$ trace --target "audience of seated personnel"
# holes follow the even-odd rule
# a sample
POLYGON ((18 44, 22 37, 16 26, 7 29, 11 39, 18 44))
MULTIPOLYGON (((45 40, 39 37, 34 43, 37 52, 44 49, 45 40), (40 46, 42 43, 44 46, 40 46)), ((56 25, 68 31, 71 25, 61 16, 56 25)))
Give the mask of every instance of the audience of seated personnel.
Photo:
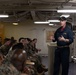
MULTIPOLYGON (((30 75, 34 74, 33 75, 43 74, 49 70, 46 68, 47 67, 43 65, 41 60, 42 60, 40 56, 36 53, 38 53, 38 51, 42 51, 40 49, 36 48, 37 39, 36 38, 32 40, 30 38, 25 38, 23 37, 19 38, 19 42, 18 40, 19 43, 16 42, 18 41, 12 38, 10 39, 6 38, 3 45, 0 47, 0 53, 2 54, 4 58, 2 64, 5 64, 7 68, 8 63, 12 64, 12 66, 19 72, 16 72, 20 75, 24 74, 24 75, 28 74, 27 75, 31 74, 30 75), (31 61, 27 64, 29 65, 27 67, 26 60, 31 61)), ((7 71, 5 69, 2 70, 7 71)), ((4 75, 6 75, 5 73, 4 75)))

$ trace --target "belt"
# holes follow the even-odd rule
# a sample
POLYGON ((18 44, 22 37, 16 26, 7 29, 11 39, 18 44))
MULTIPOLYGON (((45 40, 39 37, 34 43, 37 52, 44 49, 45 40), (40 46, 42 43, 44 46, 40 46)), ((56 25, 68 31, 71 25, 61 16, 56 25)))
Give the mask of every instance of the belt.
POLYGON ((70 47, 67 45, 65 46, 57 46, 57 48, 61 48, 70 47))

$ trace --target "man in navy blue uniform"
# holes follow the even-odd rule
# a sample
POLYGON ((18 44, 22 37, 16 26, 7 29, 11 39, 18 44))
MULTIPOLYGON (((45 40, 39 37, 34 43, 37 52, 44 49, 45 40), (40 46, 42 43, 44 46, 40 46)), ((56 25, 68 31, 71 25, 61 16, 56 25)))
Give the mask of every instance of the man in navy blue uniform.
POLYGON ((62 17, 58 20, 60 20, 60 23, 61 27, 57 29, 54 35, 55 36, 50 38, 52 39, 50 40, 57 41, 57 47, 55 51, 54 65, 54 70, 53 75, 59 75, 60 65, 61 63, 62 69, 62 75, 68 75, 69 65, 69 60, 70 50, 69 46, 73 41, 73 33, 71 29, 67 26, 66 21, 67 21, 65 17, 62 17))

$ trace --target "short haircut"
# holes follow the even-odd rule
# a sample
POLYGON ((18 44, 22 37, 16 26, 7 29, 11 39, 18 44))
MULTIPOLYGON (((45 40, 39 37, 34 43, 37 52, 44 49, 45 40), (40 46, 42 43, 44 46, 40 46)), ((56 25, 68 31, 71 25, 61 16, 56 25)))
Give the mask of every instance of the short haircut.
POLYGON ((12 50, 19 49, 23 49, 23 47, 24 47, 22 43, 19 43, 15 44, 12 48, 12 50))
POLYGON ((19 42, 23 39, 24 39, 22 36, 20 39, 19 37, 19 42))

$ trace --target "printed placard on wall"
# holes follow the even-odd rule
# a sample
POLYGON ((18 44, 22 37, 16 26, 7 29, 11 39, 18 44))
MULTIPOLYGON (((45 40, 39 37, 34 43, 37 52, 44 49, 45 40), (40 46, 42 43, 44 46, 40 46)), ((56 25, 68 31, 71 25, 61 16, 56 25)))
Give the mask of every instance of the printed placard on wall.
POLYGON ((46 31, 46 40, 47 42, 51 41, 50 37, 53 36, 54 36, 55 31, 46 31))

